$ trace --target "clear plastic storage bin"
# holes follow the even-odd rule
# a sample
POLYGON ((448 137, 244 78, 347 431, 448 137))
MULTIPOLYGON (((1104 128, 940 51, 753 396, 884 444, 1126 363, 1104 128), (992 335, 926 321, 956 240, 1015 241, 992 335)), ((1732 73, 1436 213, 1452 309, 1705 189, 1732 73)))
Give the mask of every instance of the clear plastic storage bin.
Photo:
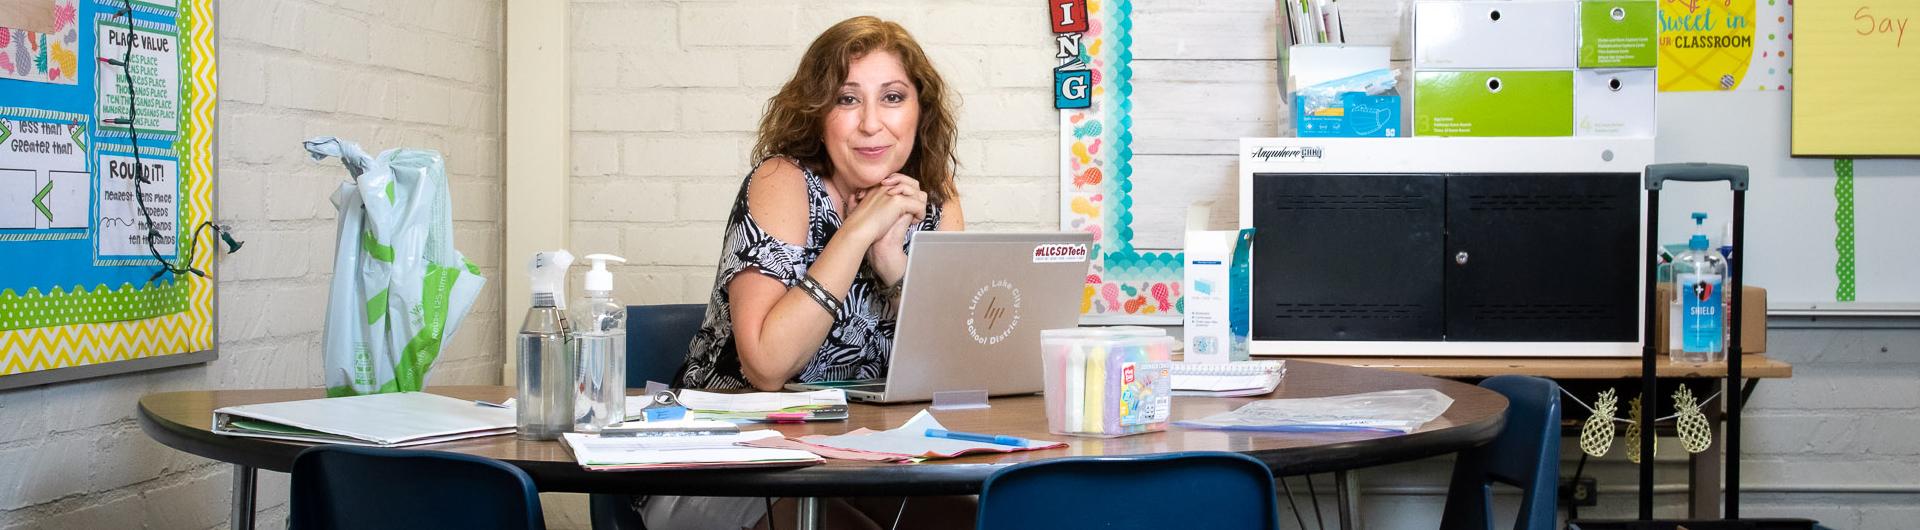
POLYGON ((1045 382, 1044 395, 1049 431, 1055 434, 1100 437, 1114 437, 1165 430, 1171 415, 1171 356, 1176 340, 1153 328, 1111 330, 1092 328, 1043 330, 1041 339, 1045 382))

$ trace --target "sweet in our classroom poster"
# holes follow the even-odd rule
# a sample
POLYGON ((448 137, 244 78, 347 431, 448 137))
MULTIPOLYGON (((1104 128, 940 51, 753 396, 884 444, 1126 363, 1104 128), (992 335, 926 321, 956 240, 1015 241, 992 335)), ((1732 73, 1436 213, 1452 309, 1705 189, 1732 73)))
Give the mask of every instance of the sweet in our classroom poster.
POLYGON ((1793 0, 1659 0, 1659 25, 1658 90, 1664 92, 1695 91, 1781 91, 1790 89, 1792 72, 1793 0))
POLYGON ((202 231, 199 245, 188 244, 194 228, 212 220, 215 81, 212 0, 8 0, 0 3, 0 388, 13 376, 206 351, 213 348, 213 230, 202 231), (176 273, 189 267, 207 274, 176 273))

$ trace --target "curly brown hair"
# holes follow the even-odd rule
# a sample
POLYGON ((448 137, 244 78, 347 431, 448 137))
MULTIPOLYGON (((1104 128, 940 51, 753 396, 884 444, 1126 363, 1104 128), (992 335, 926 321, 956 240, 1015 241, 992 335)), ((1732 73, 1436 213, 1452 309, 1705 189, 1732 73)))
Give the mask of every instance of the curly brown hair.
POLYGON ((952 181, 958 161, 954 154, 957 131, 950 95, 942 78, 913 37, 899 24, 870 16, 859 16, 837 23, 818 36, 803 55, 793 77, 767 103, 752 156, 756 161, 775 156, 790 156, 814 172, 830 176, 832 165, 823 144, 824 122, 854 60, 874 51, 894 52, 917 91, 920 103, 920 115, 913 148, 902 172, 917 179, 933 204, 941 204, 958 195, 952 181))

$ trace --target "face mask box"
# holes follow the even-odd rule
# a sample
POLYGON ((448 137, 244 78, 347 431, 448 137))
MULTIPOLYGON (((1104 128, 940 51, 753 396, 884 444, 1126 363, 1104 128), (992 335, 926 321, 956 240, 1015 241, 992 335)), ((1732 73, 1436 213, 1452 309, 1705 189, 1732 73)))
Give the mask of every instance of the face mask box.
POLYGON ((1287 49, 1284 64, 1293 124, 1299 137, 1395 137, 1403 135, 1402 100, 1396 88, 1388 47, 1335 44, 1294 45, 1287 49))

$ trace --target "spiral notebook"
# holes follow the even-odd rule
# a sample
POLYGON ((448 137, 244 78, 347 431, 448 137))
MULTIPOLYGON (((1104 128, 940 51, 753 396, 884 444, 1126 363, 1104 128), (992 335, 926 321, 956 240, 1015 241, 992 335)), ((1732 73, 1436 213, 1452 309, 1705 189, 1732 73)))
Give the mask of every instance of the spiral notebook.
POLYGON ((1173 394, 1179 396, 1225 397, 1263 395, 1273 393, 1285 373, 1284 361, 1264 360, 1218 363, 1174 362, 1171 369, 1173 394))

